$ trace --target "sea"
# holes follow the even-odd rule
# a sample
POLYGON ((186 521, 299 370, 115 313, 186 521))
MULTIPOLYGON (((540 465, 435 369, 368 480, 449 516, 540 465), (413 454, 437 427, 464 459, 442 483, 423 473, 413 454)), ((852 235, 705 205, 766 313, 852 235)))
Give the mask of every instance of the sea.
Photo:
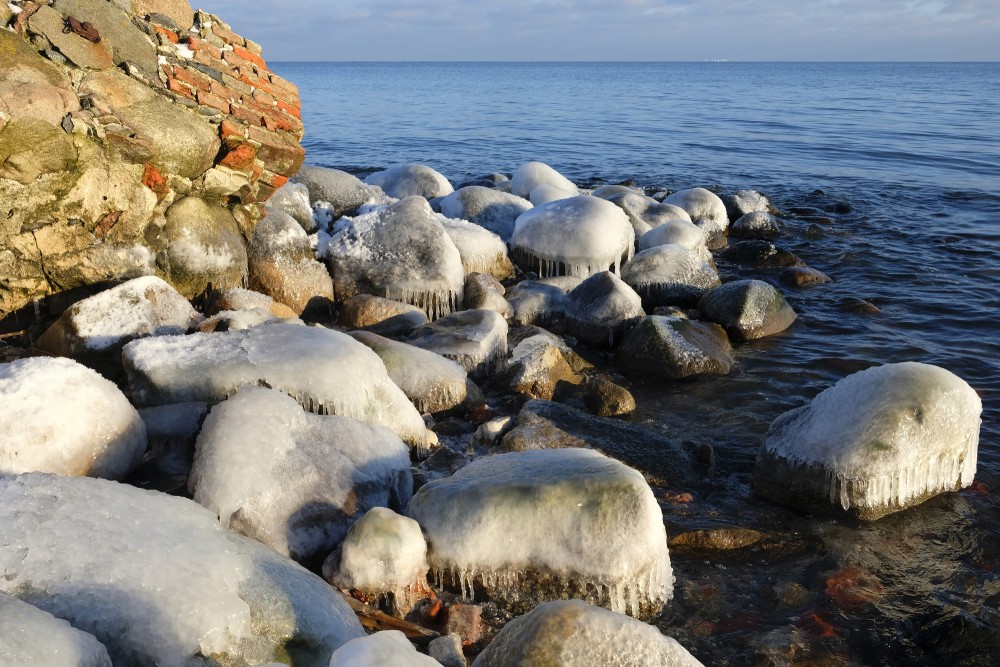
MULTIPOLYGON (((398 163, 424 162, 458 183, 494 172, 509 174, 525 161, 544 161, 582 186, 631 180, 651 192, 701 186, 725 193, 749 187, 768 194, 786 215, 777 244, 833 278, 829 284, 807 288, 780 287, 800 318, 782 335, 736 346, 737 368, 731 376, 670 383, 628 382, 639 406, 632 419, 684 442, 711 444, 717 457, 714 477, 696 488, 657 488, 669 535, 708 529, 738 537, 738 548, 691 552, 672 548, 676 597, 655 623, 708 665, 995 665, 1000 653, 1000 128, 1000 63, 286 63, 273 68, 300 86, 309 162, 363 175, 398 163), (983 399, 983 414, 976 485, 870 524, 809 516, 773 506, 752 495, 749 484, 754 458, 770 422, 848 375, 876 364, 913 360, 943 366, 967 381, 983 399)), ((777 283, 777 273, 719 263, 724 279, 754 276, 777 283)))

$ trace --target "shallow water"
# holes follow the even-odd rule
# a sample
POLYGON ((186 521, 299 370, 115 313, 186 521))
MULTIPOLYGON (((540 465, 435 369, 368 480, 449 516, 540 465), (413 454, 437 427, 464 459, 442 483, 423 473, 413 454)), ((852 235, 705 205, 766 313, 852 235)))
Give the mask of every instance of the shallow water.
MULTIPOLYGON (((692 503, 663 502, 669 534, 714 525, 743 525, 776 534, 771 543, 725 555, 675 553, 676 600, 660 624, 707 664, 992 664, 1000 646, 1000 467, 1000 163, 1000 64, 744 64, 740 63, 620 64, 278 63, 275 69, 300 85, 310 162, 362 173, 399 162, 424 161, 456 182, 493 171, 508 172, 530 159, 546 161, 576 181, 635 179, 641 185, 676 189, 698 185, 758 189, 771 195, 779 208, 814 207, 820 219, 788 216, 778 244, 834 278, 832 284, 804 289, 782 288, 800 318, 785 334, 737 347, 738 367, 732 376, 679 383, 630 385, 640 405, 636 419, 684 440, 712 443, 719 459, 715 480, 693 490, 692 503), (984 401, 977 487, 865 526, 796 515, 753 498, 748 489, 753 458, 770 421, 851 373, 877 363, 919 360, 948 368, 973 385, 984 401), (879 314, 858 314, 843 303, 861 297, 880 308, 879 314), (849 204, 850 212, 836 213, 836 204, 849 204)), ((752 272, 719 263, 725 278, 750 275, 776 281, 777 272, 752 272)))

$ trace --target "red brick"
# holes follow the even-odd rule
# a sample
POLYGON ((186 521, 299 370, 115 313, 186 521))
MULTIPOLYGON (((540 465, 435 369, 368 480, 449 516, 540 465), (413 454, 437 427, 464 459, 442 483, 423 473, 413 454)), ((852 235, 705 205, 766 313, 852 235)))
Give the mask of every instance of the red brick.
POLYGON ((295 84, 287 80, 272 72, 268 75, 273 86, 279 90, 298 96, 298 89, 295 84))
POLYGON ((185 37, 185 42, 189 48, 197 53, 203 53, 216 59, 222 60, 222 50, 216 47, 205 40, 193 35, 185 37))
POLYGON ((199 63, 213 68, 221 72, 227 72, 231 70, 231 66, 221 59, 221 50, 219 53, 219 57, 216 57, 206 50, 195 51, 194 60, 199 63))
POLYGON ((247 135, 246 127, 228 118, 222 121, 220 128, 220 135, 221 139, 225 140, 231 137, 245 138, 247 135))
POLYGON ((223 81, 226 86, 242 94, 248 95, 252 94, 251 86, 245 82, 223 72, 223 81))
POLYGON ((251 124, 251 126, 259 126, 263 125, 263 118, 262 114, 256 111, 249 109, 242 105, 233 103, 231 107, 230 113, 237 118, 251 124))
POLYGON ((212 24, 212 32, 217 36, 227 43, 233 45, 244 46, 245 42, 244 38, 221 25, 219 21, 212 24))
POLYGON ((225 50, 223 53, 223 59, 232 66, 242 69, 248 69, 252 72, 253 63, 236 54, 235 51, 225 50))
POLYGON ((200 89, 197 93, 197 103, 217 109, 226 113, 230 113, 230 105, 228 100, 213 93, 206 91, 200 89))
POLYGON ((144 173, 142 179, 142 183, 156 194, 160 200, 169 190, 166 179, 161 175, 157 168, 146 162, 144 169, 144 173))
POLYGON ((284 133, 269 131, 263 128, 251 126, 249 130, 249 138, 260 144, 257 154, 258 159, 264 162, 269 170, 277 174, 289 176, 295 174, 301 166, 305 157, 305 149, 299 145, 298 141, 293 137, 284 133))
POLYGON ((263 50, 261 46, 255 42, 249 39, 245 39, 245 46, 247 50, 259 56, 262 55, 263 50))
POLYGON ((171 76, 167 81, 168 89, 191 99, 195 97, 194 93, 190 86, 181 82, 171 76))
POLYGON ((252 96, 244 95, 242 101, 244 105, 262 113, 263 114, 273 114, 277 111, 277 107, 273 104, 264 103, 252 96))
POLYGON ((233 51, 237 56, 256 65, 261 70, 267 70, 267 66, 266 63, 261 56, 254 53, 240 46, 234 46, 233 51))
POLYGON ((173 31, 158 25, 153 24, 152 26, 154 30, 158 33, 162 35, 169 41, 174 44, 179 44, 179 37, 177 33, 173 31))
POLYGON ((301 122, 293 117, 278 111, 264 115, 264 126, 268 129, 285 131, 297 136, 304 128, 301 122))
POLYGON ((253 93, 253 98, 261 103, 273 107, 276 101, 274 97, 261 87, 257 87, 253 93))
POLYGON ((175 65, 173 69, 174 78, 202 91, 210 91, 213 79, 210 77, 198 71, 181 66, 175 65))
POLYGON ((264 170, 259 178, 259 182, 267 185, 275 189, 279 188, 288 182, 288 177, 264 170))
POLYGON ((256 157, 257 149, 253 144, 243 142, 232 146, 217 163, 234 170, 248 172, 254 168, 254 164, 256 157))
POLYGON ((300 120, 301 120, 301 114, 300 109, 296 107, 286 103, 282 100, 278 100, 277 105, 279 109, 291 115, 300 120))

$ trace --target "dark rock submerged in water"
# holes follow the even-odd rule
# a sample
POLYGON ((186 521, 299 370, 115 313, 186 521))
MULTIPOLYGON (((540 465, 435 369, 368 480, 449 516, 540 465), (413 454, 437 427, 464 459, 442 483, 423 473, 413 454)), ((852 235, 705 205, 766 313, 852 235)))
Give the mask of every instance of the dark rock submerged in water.
POLYGON ((711 291, 699 301, 698 309, 707 320, 722 325, 732 337, 738 340, 751 340, 776 334, 788 328, 796 319, 796 313, 787 303, 779 291, 769 284, 758 280, 740 280, 725 284, 711 291))
POLYGON ((640 321, 626 336, 617 352, 617 361, 625 372, 638 376, 651 376, 666 379, 680 379, 703 374, 727 375, 732 369, 734 364, 733 351, 725 331, 717 324, 698 322, 676 317, 648 316, 640 321))

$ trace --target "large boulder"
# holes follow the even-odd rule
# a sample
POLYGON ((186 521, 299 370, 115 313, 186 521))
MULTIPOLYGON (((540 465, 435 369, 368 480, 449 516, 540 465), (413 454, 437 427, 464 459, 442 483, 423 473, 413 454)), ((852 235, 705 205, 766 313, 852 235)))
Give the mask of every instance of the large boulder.
POLYGON ((499 376, 503 385, 515 393, 532 398, 551 400, 561 383, 580 384, 581 380, 569 365, 560 348, 544 335, 535 335, 524 339, 516 345, 499 376))
POLYGON ((758 280, 741 280, 727 283, 708 292, 698 303, 698 308, 705 319, 723 326, 731 337, 738 340, 749 340, 761 338, 779 333, 792 325, 797 315, 778 290, 769 284, 758 280))
POLYGON ((675 244, 683 247, 690 251, 695 252, 698 256, 707 261, 711 260, 711 254, 708 250, 705 233, 703 229, 687 220, 675 219, 666 222, 650 230, 637 239, 637 249, 641 251, 662 245, 675 244))
POLYGON ((724 247, 725 243, 725 234, 729 224, 729 220, 725 204, 717 195, 706 189, 698 187, 676 192, 664 199, 662 203, 675 205, 685 210, 689 215, 692 222, 704 230, 710 248, 724 247))
POLYGON ((495 371, 507 353, 507 338, 508 326, 506 321, 497 311, 480 309, 454 313, 415 330, 407 340, 410 344, 434 352, 457 362, 475 379, 486 377, 495 371))
POLYGON ((756 211, 745 214, 734 221, 729 230, 730 236, 748 238, 768 238, 776 236, 780 233, 780 225, 776 217, 765 211, 756 211))
POLYGON ((559 286, 531 280, 525 280, 517 284, 508 292, 506 297, 512 311, 511 318, 515 323, 523 325, 545 325, 564 318, 568 299, 567 290, 559 286))
POLYGON ((627 284, 612 272, 604 271, 591 276, 569 292, 566 307, 566 319, 569 332, 580 340, 596 346, 611 347, 619 340, 628 324, 644 316, 641 297, 627 284))
POLYGON ((970 486, 976 471, 982 404, 978 394, 962 379, 942 368, 912 361, 875 367, 850 376, 819 394, 807 405, 784 414, 773 422, 758 454, 754 474, 754 490, 766 498, 804 510, 844 513, 863 520, 873 520, 918 504, 938 494, 970 486))
POLYGON ((228 209, 219 204, 195 197, 184 197, 172 205, 166 212, 166 224, 163 229, 167 247, 160 257, 161 269, 165 277, 184 296, 191 298, 205 290, 209 283, 220 289, 238 288, 244 284, 248 270, 248 260, 246 250, 236 219, 228 209))
POLYGON ((624 371, 633 376, 650 376, 668 379, 680 379, 701 374, 726 375, 731 371, 734 364, 731 347, 725 331, 716 324, 697 322, 682 318, 659 316, 645 317, 626 334, 617 352, 617 361, 624 371))
POLYGON ((490 275, 500 280, 513 276, 514 270, 507 253, 507 246, 503 239, 482 227, 464 220, 447 218, 442 216, 439 221, 458 250, 461 257, 463 268, 466 274, 481 273, 490 275))
POLYGON ((307 233, 312 233, 317 227, 310 200, 308 187, 302 183, 288 182, 279 188, 267 202, 269 210, 279 209, 295 219, 307 233))
POLYGON ((0 665, 46 665, 52 667, 111 667, 112 663, 105 647, 91 635, 74 628, 67 622, 5 593, 0 593, 0 665))
POLYGON ((694 306, 708 291, 721 285, 718 272, 695 253, 680 245, 668 244, 655 246, 637 253, 622 268, 622 279, 640 295, 643 305, 649 310, 664 305, 694 306))
POLYGON ((578 190, 575 184, 547 164, 539 162, 529 162, 522 165, 514 172, 511 182, 511 190, 512 194, 525 199, 529 198, 534 190, 541 186, 547 186, 553 189, 574 195, 578 194, 578 190))
POLYGON ((380 187, 388 196, 400 199, 416 196, 428 199, 449 195, 455 190, 446 177, 428 166, 419 164, 402 164, 372 174, 365 179, 366 184, 380 187))
POLYGON ((509 242, 513 234, 516 219, 523 213, 532 208, 531 202, 515 195, 484 186, 466 186, 443 198, 440 202, 441 213, 447 217, 467 220, 497 234, 504 242, 509 242))
POLYGON ((746 215, 757 212, 772 214, 777 212, 770 197, 755 190, 743 189, 722 197, 729 219, 735 221, 746 215))
POLYGON ((294 180, 306 186, 312 203, 326 203, 332 207, 333 214, 336 218, 353 212, 377 197, 377 190, 368 186, 353 175, 340 170, 303 164, 294 180))
POLYGON ((412 305, 366 294, 359 294, 344 301, 338 314, 338 324, 349 330, 367 330, 382 336, 392 337, 409 335, 414 329, 428 323, 425 311, 412 305))
POLYGON ((364 633, 353 612, 323 580, 262 544, 223 529, 214 514, 189 500, 106 481, 31 473, 14 477, 0 477, 0 507, 4 508, 4 521, 0 522, 0 544, 18 546, 0 550, 0 591, 12 594, 95 636, 107 649, 114 664, 190 665, 208 663, 229 666, 266 663, 281 658, 301 665, 326 666, 334 649, 364 633))
POLYGON ((285 212, 274 210, 258 223, 248 247, 249 288, 271 296, 276 301, 288 306, 296 315, 302 314, 314 299, 328 303, 334 299, 333 282, 325 266, 316 260, 307 235, 297 221, 285 212))
POLYGON ((466 279, 464 299, 465 309, 485 309, 494 310, 506 318, 511 315, 511 308, 505 297, 506 290, 495 276, 482 273, 469 273, 466 279))
POLYGON ((678 220, 686 222, 692 221, 689 215, 683 208, 673 205, 660 203, 650 197, 631 192, 623 192, 607 197, 607 200, 617 205, 627 214, 632 225, 637 239, 652 229, 668 222, 678 220))

